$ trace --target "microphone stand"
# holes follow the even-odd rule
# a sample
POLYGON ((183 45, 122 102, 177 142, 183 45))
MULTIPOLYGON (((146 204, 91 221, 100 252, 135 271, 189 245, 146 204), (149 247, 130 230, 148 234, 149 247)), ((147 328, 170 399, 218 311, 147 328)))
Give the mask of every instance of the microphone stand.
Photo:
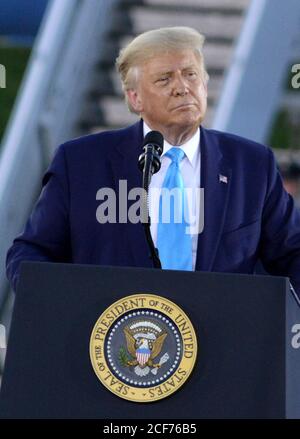
MULTIPOLYGON (((144 154, 145 159, 143 173, 143 189, 144 189, 142 202, 142 221, 145 233, 146 238, 149 248, 150 252, 150 256, 153 262, 154 268, 162 269, 162 268, 158 253, 158 249, 154 245, 150 229, 151 225, 151 219, 149 213, 149 197, 148 192, 151 179, 154 169, 153 158, 156 162, 156 158, 154 154, 154 149, 153 145, 147 145, 145 148, 146 150, 144 154)), ((158 159, 158 168, 155 172, 159 170, 160 165, 160 161, 158 159)))

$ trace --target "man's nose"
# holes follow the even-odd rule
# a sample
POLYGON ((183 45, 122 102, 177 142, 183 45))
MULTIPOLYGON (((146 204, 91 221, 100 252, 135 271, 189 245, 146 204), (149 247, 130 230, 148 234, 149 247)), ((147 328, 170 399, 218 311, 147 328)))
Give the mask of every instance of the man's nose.
POLYGON ((173 94, 176 96, 182 96, 187 94, 189 90, 185 80, 181 75, 178 75, 178 76, 174 78, 173 90, 173 94))

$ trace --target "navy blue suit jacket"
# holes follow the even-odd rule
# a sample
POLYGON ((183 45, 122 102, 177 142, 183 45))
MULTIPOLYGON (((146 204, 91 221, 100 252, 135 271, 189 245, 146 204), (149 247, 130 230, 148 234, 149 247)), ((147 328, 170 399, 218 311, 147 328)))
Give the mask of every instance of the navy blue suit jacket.
MULTIPOLYGON (((7 273, 12 286, 16 288, 21 260, 32 260, 89 264, 148 267, 152 265, 142 225, 129 223, 101 224, 96 220, 96 211, 100 203, 96 198, 97 191, 104 187, 113 188, 118 195, 119 179, 127 180, 129 189, 142 186, 142 175, 137 166, 143 138, 142 120, 134 125, 124 129, 100 133, 75 139, 60 146, 43 179, 43 188, 40 196, 22 234, 16 238, 7 255, 7 273)), ((289 276, 299 295, 300 289, 300 217, 291 197, 284 191, 272 152, 269 148, 237 136, 201 128, 201 185, 204 189, 204 231, 199 235, 196 265, 196 270, 238 273, 253 273, 257 260, 260 258, 269 274, 289 276), (227 177, 227 183, 220 180, 220 175, 227 177)))

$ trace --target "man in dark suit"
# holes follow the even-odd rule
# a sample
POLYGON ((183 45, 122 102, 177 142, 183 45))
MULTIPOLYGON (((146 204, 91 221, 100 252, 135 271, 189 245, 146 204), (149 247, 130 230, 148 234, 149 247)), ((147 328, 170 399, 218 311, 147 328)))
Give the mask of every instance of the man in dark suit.
MULTIPOLYGON (((16 238, 7 255, 7 273, 12 285, 16 288, 21 260, 31 260, 126 266, 153 267, 142 224, 120 216, 120 202, 126 198, 129 191, 142 186, 142 175, 137 166, 144 135, 151 130, 161 131, 165 139, 161 170, 152 178, 152 188, 163 189, 172 161, 170 152, 180 148, 183 152, 177 170, 186 188, 204 188, 204 229, 199 228, 199 211, 195 221, 201 233, 191 233, 190 238, 190 268, 175 263, 172 268, 235 273, 253 273, 257 260, 261 259, 267 271, 271 274, 289 276, 299 295, 300 291, 300 218, 291 197, 285 192, 271 149, 241 137, 202 128, 201 123, 206 113, 207 84, 208 76, 205 70, 202 53, 203 37, 193 29, 180 27, 160 29, 140 35, 121 52, 117 62, 129 108, 140 116, 142 120, 127 128, 78 138, 60 146, 43 180, 43 190, 22 234, 16 238), (115 203, 109 222, 100 215, 103 188, 111 189, 115 203), (125 194, 119 183, 125 181, 127 188, 125 194)), ((182 253, 181 238, 168 242, 168 233, 161 234, 159 215, 159 197, 152 196, 150 211, 153 221, 151 231, 158 250, 166 255, 162 268, 168 268, 168 257, 182 253)), ((194 216, 193 208, 189 207, 189 215, 194 216)), ((128 200, 128 210, 134 202, 128 200)))

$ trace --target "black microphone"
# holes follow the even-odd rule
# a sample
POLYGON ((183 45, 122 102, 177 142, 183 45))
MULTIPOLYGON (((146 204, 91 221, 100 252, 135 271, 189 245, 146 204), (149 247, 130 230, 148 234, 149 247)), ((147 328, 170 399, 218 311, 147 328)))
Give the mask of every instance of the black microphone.
MULTIPOLYGON (((161 164, 160 157, 163 151, 163 144, 164 140, 162 134, 157 131, 151 131, 145 136, 144 141, 142 146, 144 151, 139 157, 138 161, 139 169, 143 172, 150 173, 149 177, 151 178, 153 174, 159 171, 161 164)), ((147 190, 148 190, 148 187, 143 187, 147 190)), ((150 180, 149 182, 144 182, 150 184, 150 180)))
POLYGON ((138 163, 139 168, 143 173, 143 187, 144 191, 143 200, 143 211, 142 215, 143 219, 142 221, 150 252, 150 256, 153 261, 154 268, 161 268, 161 263, 159 259, 158 252, 154 245, 152 238, 150 229, 151 221, 149 214, 149 208, 148 191, 152 175, 160 170, 161 164, 160 157, 163 151, 163 144, 164 140, 162 134, 157 131, 151 131, 144 137, 143 148, 144 152, 139 156, 138 163))

